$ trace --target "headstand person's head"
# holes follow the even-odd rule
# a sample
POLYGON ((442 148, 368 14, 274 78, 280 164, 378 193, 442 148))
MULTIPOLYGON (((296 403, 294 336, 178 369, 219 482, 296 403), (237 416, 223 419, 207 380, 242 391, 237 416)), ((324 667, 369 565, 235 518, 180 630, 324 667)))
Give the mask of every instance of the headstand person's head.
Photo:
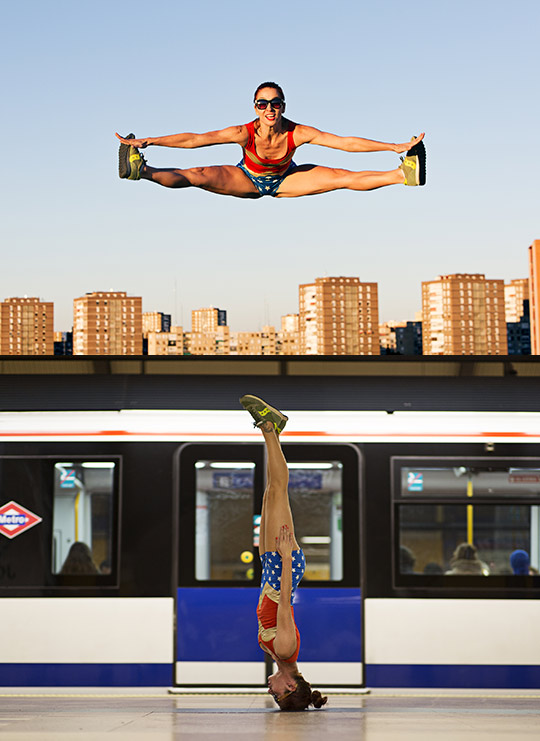
POLYGON ((278 695, 274 690, 274 685, 269 681, 270 686, 269 691, 282 711, 287 711, 291 712, 307 710, 311 704, 316 708, 320 708, 327 703, 328 699, 325 695, 324 698, 318 690, 312 690, 310 685, 299 672, 291 675, 290 680, 287 684, 289 688, 287 688, 278 695))

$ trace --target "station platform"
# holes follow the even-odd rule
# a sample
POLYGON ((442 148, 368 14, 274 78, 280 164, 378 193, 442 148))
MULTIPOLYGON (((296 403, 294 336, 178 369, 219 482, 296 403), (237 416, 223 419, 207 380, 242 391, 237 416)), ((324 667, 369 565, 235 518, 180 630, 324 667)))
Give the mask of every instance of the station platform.
POLYGON ((170 694, 167 689, 145 688, 0 688, 0 733, 3 741, 42 741, 64 739, 96 741, 109 737, 118 741, 130 741, 147 738, 153 741, 171 741, 175 739, 243 739, 302 741, 335 738, 365 741, 445 741, 500 741, 538 738, 540 723, 540 690, 491 691, 477 690, 407 690, 377 689, 364 694, 344 690, 327 692, 329 700, 325 708, 297 713, 280 713, 270 696, 261 692, 241 693, 209 691, 184 691, 179 694, 170 694))

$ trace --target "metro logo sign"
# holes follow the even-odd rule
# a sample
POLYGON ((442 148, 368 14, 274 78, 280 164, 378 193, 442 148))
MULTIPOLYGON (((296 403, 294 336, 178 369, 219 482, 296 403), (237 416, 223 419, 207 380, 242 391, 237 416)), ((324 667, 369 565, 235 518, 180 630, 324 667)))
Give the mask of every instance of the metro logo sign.
POLYGON ((13 538, 32 527, 40 523, 42 519, 14 501, 11 501, 0 507, 0 533, 9 539, 13 538))

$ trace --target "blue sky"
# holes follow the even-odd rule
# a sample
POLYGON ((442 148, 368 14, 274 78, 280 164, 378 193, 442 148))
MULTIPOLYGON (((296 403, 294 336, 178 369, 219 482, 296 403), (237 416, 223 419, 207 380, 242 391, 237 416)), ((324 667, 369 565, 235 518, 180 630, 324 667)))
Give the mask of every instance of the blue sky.
MULTIPOLYGON (((298 309, 298 285, 324 275, 351 275, 379 283, 380 319, 412 319, 421 304, 421 282, 445 273, 476 272, 507 280, 527 276, 527 246, 540 235, 538 169, 538 39, 540 4, 535 0, 515 0, 511 6, 498 0, 421 0, 413 5, 400 0, 268 3, 160 0, 114 4, 104 0, 19 0, 15 3, 2 0, 2 58, 3 81, 1 217, 2 259, 0 298, 33 294, 55 302, 55 328, 71 329, 73 298, 94 290, 125 290, 131 295, 142 295, 144 311, 165 311, 189 329, 192 309, 212 305, 226 309, 232 330, 254 330, 298 309), (173 191, 145 182, 128 182, 118 179, 115 131, 145 136, 214 129, 251 120, 254 87, 269 78, 285 88, 288 117, 334 133, 403 142, 425 130, 429 179, 426 188, 391 187, 368 193, 339 192, 302 199, 237 200, 194 190, 173 191)), ((194 150, 151 148, 146 151, 151 165, 185 167, 208 164, 237 164, 242 153, 236 145, 194 150)), ((296 152, 295 160, 355 169, 392 169, 399 162, 395 153, 353 154, 306 146, 296 152)))

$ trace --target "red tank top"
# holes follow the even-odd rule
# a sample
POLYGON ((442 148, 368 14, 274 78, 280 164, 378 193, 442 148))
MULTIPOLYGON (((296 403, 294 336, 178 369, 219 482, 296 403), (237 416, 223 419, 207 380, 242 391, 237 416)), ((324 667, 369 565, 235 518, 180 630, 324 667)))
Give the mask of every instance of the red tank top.
MULTIPOLYGON (((279 594, 266 583, 261 591, 257 610, 257 614, 259 627, 258 640, 260 647, 270 653, 275 655, 274 645, 274 641, 277 631, 277 614, 278 606, 279 594)), ((297 645, 294 653, 290 657, 280 660, 290 663, 296 662, 299 654, 300 646, 300 635, 295 622, 295 628, 297 645)), ((294 621, 294 610, 291 604, 291 613, 294 621)))
POLYGON ((292 124, 292 128, 287 133, 287 152, 283 158, 275 160, 262 158, 257 153, 255 147, 255 121, 252 121, 247 124, 248 136, 247 144, 243 147, 244 161, 244 166, 253 174, 259 176, 281 176, 286 172, 290 165, 296 148, 294 144, 293 132, 296 124, 292 124))

